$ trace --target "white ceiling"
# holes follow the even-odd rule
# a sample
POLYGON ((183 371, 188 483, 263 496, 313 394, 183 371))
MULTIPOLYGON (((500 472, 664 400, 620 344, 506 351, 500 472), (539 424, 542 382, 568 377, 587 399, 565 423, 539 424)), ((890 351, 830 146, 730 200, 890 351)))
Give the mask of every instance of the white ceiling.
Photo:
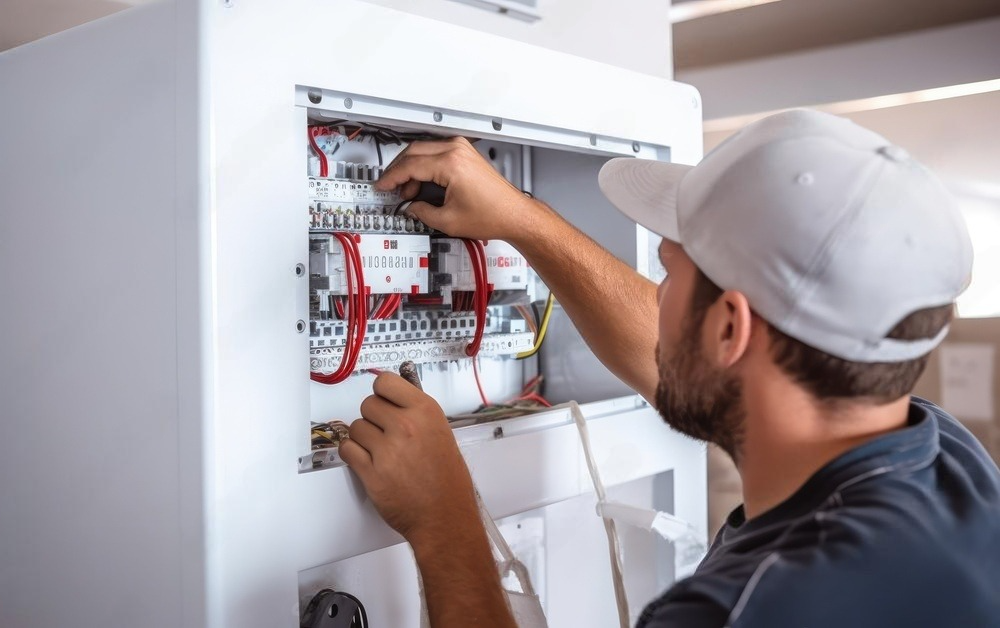
POLYGON ((710 16, 676 24, 673 29, 675 66, 677 70, 715 65, 853 42, 993 17, 1000 15, 1000 2, 993 0, 783 0, 710 16))
POLYGON ((152 0, 0 0, 0 50, 5 50, 113 13, 137 4, 141 4, 152 0))

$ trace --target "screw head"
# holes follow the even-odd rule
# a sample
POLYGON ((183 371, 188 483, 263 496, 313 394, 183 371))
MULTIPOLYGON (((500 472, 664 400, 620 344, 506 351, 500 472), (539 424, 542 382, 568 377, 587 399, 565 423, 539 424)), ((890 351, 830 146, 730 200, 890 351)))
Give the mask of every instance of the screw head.
POLYGON ((443 119, 443 115, 440 111, 435 111, 433 114, 433 118, 435 122, 441 122, 443 119))
POLYGON ((353 106, 353 100, 349 97, 344 99, 344 107, 347 109, 351 109, 353 106))
POLYGON ((311 103, 315 104, 319 104, 322 100, 322 95, 320 92, 312 90, 308 92, 308 98, 311 103))
POLYGON ((305 273, 305 268, 304 264, 300 263, 295 266, 295 275, 298 277, 302 277, 305 273))
POLYGON ((494 118, 492 121, 492 126, 495 131, 499 131, 502 129, 502 125, 503 125, 502 119, 498 118, 494 118))
POLYGON ((637 153, 640 152, 641 146, 639 142, 635 141, 632 144, 632 148, 633 152, 637 153))
POLYGON ((303 333, 306 329, 306 325, 304 321, 300 319, 296 323, 295 327, 297 332, 299 333, 303 333))

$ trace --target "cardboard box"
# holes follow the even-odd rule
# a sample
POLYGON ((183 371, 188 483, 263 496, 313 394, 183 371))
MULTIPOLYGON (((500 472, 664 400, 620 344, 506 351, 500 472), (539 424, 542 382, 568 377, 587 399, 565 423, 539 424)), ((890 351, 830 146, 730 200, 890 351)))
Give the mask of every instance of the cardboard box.
POLYGON ((1000 318, 955 319, 943 344, 933 352, 924 373, 914 389, 914 394, 934 402, 956 417, 983 443, 994 459, 1000 462, 1000 381, 1000 366, 997 359, 1000 354, 1000 318), (956 350, 972 357, 966 364, 954 364, 956 350), (953 361, 950 366, 943 361, 946 357, 953 361), (985 364, 988 355, 990 365, 985 364))

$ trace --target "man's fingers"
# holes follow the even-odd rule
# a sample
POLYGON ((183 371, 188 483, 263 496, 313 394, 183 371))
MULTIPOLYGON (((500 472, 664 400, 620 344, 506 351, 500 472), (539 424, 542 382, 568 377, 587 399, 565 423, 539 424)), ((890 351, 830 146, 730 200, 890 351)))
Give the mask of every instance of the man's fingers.
POLYGON ((421 181, 432 181, 446 188, 449 181, 447 174, 448 170, 445 164, 444 158, 440 154, 430 155, 419 155, 401 154, 376 182, 376 188, 382 190, 391 190, 412 180, 421 181))
POLYGON ((364 419, 383 431, 390 431, 393 427, 394 421, 398 419, 398 415, 399 407, 383 398, 373 395, 366 398, 362 403, 360 407, 361 414, 364 419))
POLYGON ((372 460, 373 460, 380 444, 385 439, 385 433, 381 428, 367 420, 362 418, 354 421, 350 428, 350 440, 354 441, 362 447, 369 453, 372 460))
POLYGON ((426 225, 443 232, 457 237, 461 236, 460 230, 453 225, 454 219, 454 210, 448 208, 447 206, 439 207, 423 202, 412 202, 407 206, 405 211, 406 215, 422 222, 426 225))
POLYGON ((422 182, 415 180, 410 180, 402 185, 399 192, 401 198, 406 199, 411 199, 418 194, 422 182))
POLYGON ((354 469, 363 480, 373 468, 373 460, 370 453, 359 444, 350 439, 343 439, 340 444, 338 450, 341 459, 349 466, 354 469))
POLYGON ((445 140, 428 140, 426 141, 417 141, 411 142, 403 152, 409 155, 437 155, 448 151, 454 149, 455 145, 451 141, 445 140))
POLYGON ((381 373, 376 378, 373 384, 373 392, 379 397, 400 407, 408 407, 426 396, 424 393, 398 375, 391 373, 381 373))

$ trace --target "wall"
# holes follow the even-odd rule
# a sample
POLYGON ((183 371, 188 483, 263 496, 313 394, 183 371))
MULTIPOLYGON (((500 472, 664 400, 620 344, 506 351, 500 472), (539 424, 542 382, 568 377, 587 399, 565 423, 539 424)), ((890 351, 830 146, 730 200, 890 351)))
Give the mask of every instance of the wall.
POLYGON ((595 0, 539 0, 539 12, 544 17, 533 24, 450 0, 366 0, 375 4, 406 11, 488 32, 652 75, 671 78, 673 73, 671 32, 669 18, 670 3, 665 0, 630 0, 609 5, 595 0))

